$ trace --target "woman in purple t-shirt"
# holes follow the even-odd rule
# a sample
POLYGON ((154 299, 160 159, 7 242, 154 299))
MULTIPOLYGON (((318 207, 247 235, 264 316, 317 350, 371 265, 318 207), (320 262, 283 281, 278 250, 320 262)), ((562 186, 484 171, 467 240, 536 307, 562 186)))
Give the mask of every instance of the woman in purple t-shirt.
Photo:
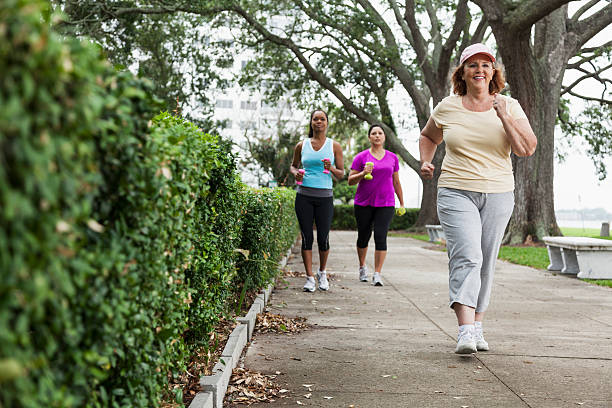
POLYGON ((371 147, 357 154, 352 163, 348 181, 349 186, 359 183, 354 201, 354 210, 358 228, 357 251, 359 262, 359 279, 364 282, 368 281, 366 264, 365 263, 368 245, 373 229, 375 245, 375 269, 371 284, 382 287, 381 270, 387 253, 387 234, 395 209, 395 202, 394 193, 398 196, 402 215, 404 211, 403 193, 398 173, 399 163, 397 156, 393 153, 384 149, 385 134, 381 124, 374 124, 369 128, 368 135, 371 147))

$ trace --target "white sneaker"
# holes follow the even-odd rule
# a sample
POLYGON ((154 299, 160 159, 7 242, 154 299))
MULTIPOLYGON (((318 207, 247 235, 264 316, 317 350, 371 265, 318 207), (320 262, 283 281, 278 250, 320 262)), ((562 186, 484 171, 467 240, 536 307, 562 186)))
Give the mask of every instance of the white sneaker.
POLYGON ((306 282, 303 288, 303 291, 306 292, 314 292, 316 288, 315 281, 313 277, 307 277, 306 282))
POLYGON ((458 335, 458 340, 456 348, 455 353, 460 354, 469 354, 477 352, 476 343, 473 332, 470 330, 466 330, 458 335))
POLYGON ((383 284, 380 273, 376 272, 373 275, 372 281, 372 285, 377 286, 383 286, 383 284))
POLYGON ((364 265, 359 267, 359 280, 362 282, 366 282, 368 281, 367 270, 367 266, 364 265))
POLYGON ((317 279, 319 283, 319 289, 325 291, 329 290, 329 283, 326 275, 326 271, 318 271, 317 274, 317 279))
POLYGON ((476 328, 475 331, 474 337, 476 345, 476 349, 479 351, 489 351, 489 346, 485 339, 483 335, 482 328, 480 329, 476 328))

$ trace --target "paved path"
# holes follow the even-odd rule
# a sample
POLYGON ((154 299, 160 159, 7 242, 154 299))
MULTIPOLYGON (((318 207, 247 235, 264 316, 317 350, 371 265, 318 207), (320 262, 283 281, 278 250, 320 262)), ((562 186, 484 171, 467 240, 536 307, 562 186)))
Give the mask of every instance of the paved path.
MULTIPOLYGON (((269 334, 256 336, 246 354, 245 367, 265 373, 282 372, 276 380, 289 391, 290 398, 253 407, 299 406, 332 407, 390 408, 397 407, 547 407, 612 407, 612 289, 592 285, 578 280, 504 262, 498 262, 491 303, 485 322, 485 334, 492 350, 464 357, 454 354, 457 321, 447 305, 447 255, 426 243, 408 238, 390 237, 387 260, 383 270, 384 288, 357 281, 356 232, 333 231, 330 238, 331 250, 328 271, 334 275, 329 292, 302 293, 303 278, 288 278, 286 285, 277 285, 270 304, 273 312, 291 316, 305 316, 314 328, 295 336, 269 334), (310 392, 303 384, 312 384, 310 398, 303 397, 310 392)), ((299 254, 293 254, 287 267, 294 271, 304 271, 299 254)), ((368 265, 372 271, 373 253, 368 253, 368 265)))

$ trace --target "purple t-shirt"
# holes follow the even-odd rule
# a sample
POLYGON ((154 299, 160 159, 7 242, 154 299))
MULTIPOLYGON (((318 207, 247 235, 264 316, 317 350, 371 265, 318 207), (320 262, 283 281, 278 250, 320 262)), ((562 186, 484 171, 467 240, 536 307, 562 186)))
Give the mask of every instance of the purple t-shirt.
POLYGON ((365 163, 369 161, 374 163, 372 174, 373 178, 370 180, 363 179, 359 182, 354 200, 354 205, 365 206, 382 207, 395 206, 394 190, 393 183, 393 174, 399 170, 399 162, 397 156, 392 152, 385 150, 385 154, 381 160, 375 158, 368 149, 357 154, 352 162, 351 169, 360 172, 365 168, 365 163))

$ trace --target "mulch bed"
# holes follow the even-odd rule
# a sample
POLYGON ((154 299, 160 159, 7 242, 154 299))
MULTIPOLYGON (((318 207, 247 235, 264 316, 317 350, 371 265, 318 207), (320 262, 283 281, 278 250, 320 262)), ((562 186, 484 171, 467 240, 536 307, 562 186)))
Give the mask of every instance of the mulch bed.
MULTIPOLYGON (((229 336, 237 324, 231 318, 221 320, 210 336, 207 347, 200 347, 192 355, 185 372, 175 378, 169 377, 169 386, 162 399, 161 408, 170 408, 187 407, 201 389, 199 383, 200 377, 212 374, 212 370, 219 359, 229 336), (174 402, 175 396, 180 388, 184 399, 182 404, 174 402)), ((271 402, 288 396, 289 391, 274 383, 274 379, 281 373, 271 374, 263 374, 243 368, 237 367, 233 371, 224 402, 230 407, 248 406, 258 402, 271 402)), ((274 333, 292 336, 309 328, 305 318, 299 317, 291 318, 267 311, 258 315, 255 330, 256 334, 274 333)), ((249 294, 245 300, 245 305, 251 305, 256 294, 249 294)), ((328 274, 329 278, 333 280, 333 274, 328 274)))

